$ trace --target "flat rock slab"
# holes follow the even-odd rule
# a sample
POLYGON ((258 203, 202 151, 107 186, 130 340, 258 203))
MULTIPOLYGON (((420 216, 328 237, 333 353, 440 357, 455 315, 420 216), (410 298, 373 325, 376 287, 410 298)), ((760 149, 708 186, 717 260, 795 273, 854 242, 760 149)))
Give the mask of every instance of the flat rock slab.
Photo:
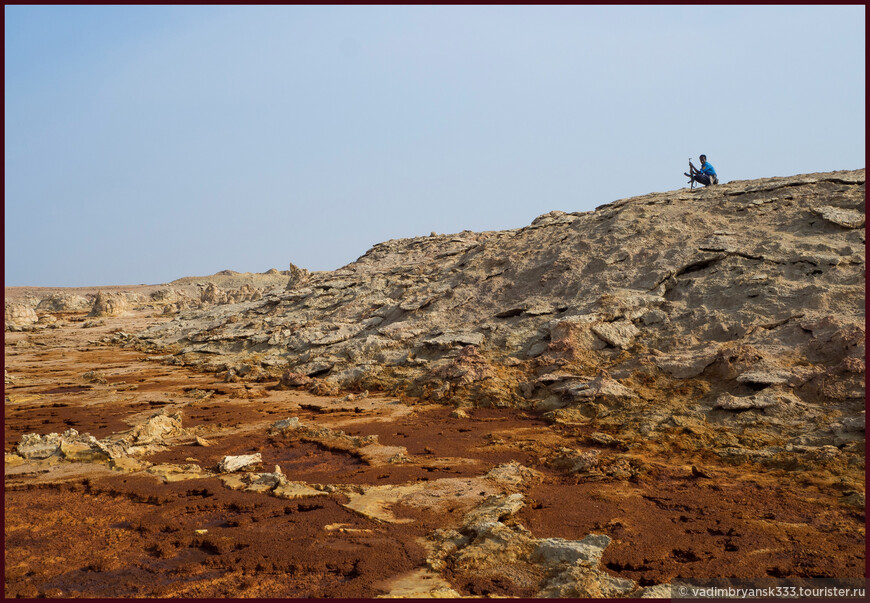
POLYGON ((497 493, 501 490, 495 483, 481 478, 445 478, 427 482, 394 486, 388 485, 365 488, 363 492, 346 492, 350 500, 345 506, 367 517, 391 523, 407 523, 414 520, 396 517, 391 509, 395 504, 432 510, 448 508, 470 508, 479 503, 487 497, 497 493))
POLYGON ((828 221, 846 228, 855 229, 863 227, 865 222, 865 215, 857 211, 841 208, 829 206, 824 206, 820 207, 814 207, 813 211, 828 221))

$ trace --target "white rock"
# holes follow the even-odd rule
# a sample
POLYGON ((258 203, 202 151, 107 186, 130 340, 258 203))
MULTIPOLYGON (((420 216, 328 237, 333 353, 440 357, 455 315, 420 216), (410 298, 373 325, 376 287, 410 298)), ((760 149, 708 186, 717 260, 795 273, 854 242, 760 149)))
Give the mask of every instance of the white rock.
POLYGON ((607 343, 612 346, 625 349, 631 346, 637 336, 640 335, 640 331, 634 324, 627 320, 620 320, 610 323, 602 323, 593 325, 592 330, 595 334, 607 343))
POLYGON ((262 463, 262 458, 261 453, 254 453, 256 454, 248 455, 225 456, 218 466, 219 471, 223 473, 235 472, 250 466, 256 465, 262 463))

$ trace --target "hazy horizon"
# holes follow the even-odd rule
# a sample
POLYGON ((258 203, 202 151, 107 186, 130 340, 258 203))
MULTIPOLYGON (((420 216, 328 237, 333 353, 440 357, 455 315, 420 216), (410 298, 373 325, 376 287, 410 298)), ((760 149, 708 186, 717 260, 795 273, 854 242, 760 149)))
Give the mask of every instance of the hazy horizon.
POLYGON ((355 260, 375 244, 394 238, 519 228, 551 210, 586 211, 617 199, 684 188, 687 159, 705 153, 724 181, 865 168, 865 6, 5 6, 5 286, 63 287, 156 284, 223 271, 260 272, 296 265, 314 271, 335 269, 355 260))

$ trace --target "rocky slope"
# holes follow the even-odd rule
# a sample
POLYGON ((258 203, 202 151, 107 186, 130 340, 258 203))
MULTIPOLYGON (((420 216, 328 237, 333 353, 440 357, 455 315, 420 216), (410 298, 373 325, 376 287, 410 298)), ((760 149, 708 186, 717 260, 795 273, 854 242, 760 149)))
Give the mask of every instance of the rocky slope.
POLYGON ((729 183, 694 191, 686 189, 619 200, 588 212, 549 212, 522 229, 393 240, 376 245, 355 262, 332 272, 310 273, 294 268, 284 291, 264 294, 260 299, 185 312, 137 337, 134 345, 166 356, 167 361, 227 372, 227 379, 280 379, 284 387, 303 386, 318 392, 378 389, 461 406, 515 406, 539 410, 554 422, 591 423, 607 431, 618 445, 711 450, 720 456, 792 468, 823 465, 832 470, 863 463, 864 418, 865 176, 864 169, 729 183))

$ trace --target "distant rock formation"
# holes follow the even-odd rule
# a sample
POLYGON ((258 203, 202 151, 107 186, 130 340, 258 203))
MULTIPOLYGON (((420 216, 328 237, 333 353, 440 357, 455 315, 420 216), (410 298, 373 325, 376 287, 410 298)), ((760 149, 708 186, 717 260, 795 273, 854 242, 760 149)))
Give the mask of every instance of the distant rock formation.
POLYGON ((126 295, 118 293, 109 293, 100 291, 97 295, 94 301, 88 317, 118 316, 126 312, 130 309, 130 304, 126 295))
POLYGON ((298 267, 292 263, 289 264, 289 279, 284 290, 290 290, 303 284, 309 279, 310 275, 309 271, 298 267))
POLYGON ((248 284, 244 284, 240 288, 233 290, 222 290, 213 283, 209 283, 201 294, 200 301, 206 304, 233 304, 248 301, 257 300, 262 297, 262 292, 248 284))
POLYGON ((76 312, 92 309, 93 301, 83 296, 60 292, 56 292, 42 299, 35 308, 41 312, 76 312))

